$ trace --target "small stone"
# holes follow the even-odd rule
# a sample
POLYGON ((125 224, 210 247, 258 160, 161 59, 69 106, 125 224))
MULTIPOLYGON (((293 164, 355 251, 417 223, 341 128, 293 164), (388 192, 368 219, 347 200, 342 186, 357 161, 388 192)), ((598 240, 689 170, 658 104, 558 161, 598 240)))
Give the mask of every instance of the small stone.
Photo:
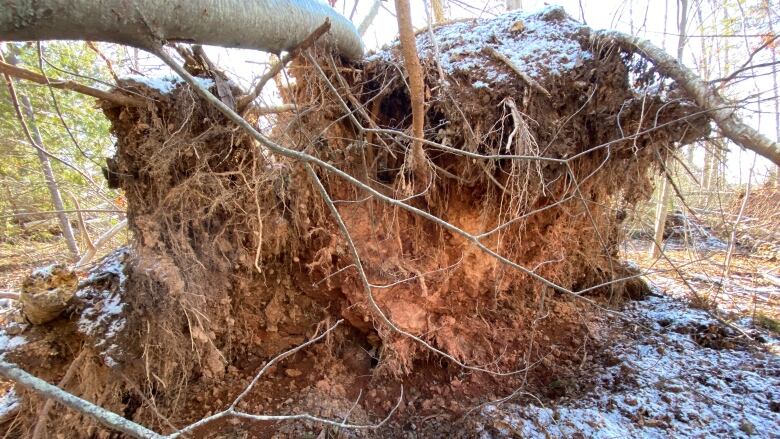
POLYGON ((523 32, 525 29, 525 25, 523 20, 517 20, 512 24, 510 28, 510 32, 516 33, 523 32))
POLYGON ((291 368, 287 369, 285 369, 285 374, 289 377, 297 377, 302 375, 302 372, 299 370, 291 368))
POLYGON ((741 422, 740 426, 740 430, 749 435, 751 435, 755 433, 755 426, 749 421, 745 419, 741 422))

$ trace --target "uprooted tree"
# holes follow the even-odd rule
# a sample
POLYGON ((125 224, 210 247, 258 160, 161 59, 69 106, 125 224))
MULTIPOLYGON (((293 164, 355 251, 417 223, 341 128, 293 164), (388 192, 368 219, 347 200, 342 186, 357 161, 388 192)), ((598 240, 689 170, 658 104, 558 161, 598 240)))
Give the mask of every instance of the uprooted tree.
MULTIPOLYGON (((80 90, 97 96, 118 143, 106 171, 110 184, 125 190, 134 245, 103 260, 76 287, 63 269, 35 272, 28 295, 69 289, 58 319, 26 329, 28 343, 5 358, 49 382, 59 382, 69 395, 30 376, 8 362, 0 363, 0 373, 28 387, 26 430, 93 433, 99 423, 134 436, 157 437, 141 424, 173 437, 225 425, 225 418, 260 421, 298 419, 358 427, 391 414, 463 412, 488 395, 499 396, 523 386, 545 392, 572 377, 598 345, 601 311, 645 292, 637 274, 620 263, 617 253, 625 211, 651 194, 651 175, 675 149, 708 135, 711 122, 737 143, 780 163, 779 147, 739 121, 732 106, 672 58, 643 41, 613 32, 594 32, 552 7, 535 14, 515 12, 490 20, 450 23, 416 35, 425 88, 424 139, 412 136, 410 116, 414 113, 398 45, 365 58, 355 28, 331 9, 312 2, 173 1, 15 1, 0 11, 0 40, 83 38, 129 44, 154 52, 184 79, 163 90, 135 80, 121 80, 114 91, 80 90), (259 92, 239 90, 195 49, 182 51, 189 63, 179 66, 163 47, 172 40, 290 52, 281 62, 295 81, 281 93, 290 111, 276 115, 273 131, 263 134, 255 126, 264 112, 253 103, 259 92), (47 397, 78 410, 55 416, 47 397), (281 370, 276 355, 289 349, 297 360, 281 370), (288 381, 258 379, 274 373, 288 381), (276 6, 287 20, 268 14, 276 6), (408 161, 418 144, 424 153, 408 161), (285 401, 294 392, 299 396, 292 406, 285 401), (402 387, 414 397, 404 401, 402 387)), ((4 73, 35 81, 35 74, 3 64, 4 73)))

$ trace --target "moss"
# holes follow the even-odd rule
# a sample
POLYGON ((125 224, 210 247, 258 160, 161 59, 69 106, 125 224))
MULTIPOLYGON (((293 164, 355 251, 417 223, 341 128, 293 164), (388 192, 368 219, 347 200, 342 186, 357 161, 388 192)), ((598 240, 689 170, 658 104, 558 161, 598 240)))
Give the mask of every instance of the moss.
POLYGON ((757 313, 753 318, 754 325, 765 329, 775 333, 780 334, 780 320, 776 318, 767 315, 763 313, 757 313))

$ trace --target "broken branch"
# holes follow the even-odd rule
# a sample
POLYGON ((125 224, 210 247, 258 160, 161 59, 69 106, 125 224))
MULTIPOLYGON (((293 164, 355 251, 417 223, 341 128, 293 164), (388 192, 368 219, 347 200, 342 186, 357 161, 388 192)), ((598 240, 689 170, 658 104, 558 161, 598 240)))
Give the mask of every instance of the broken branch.
POLYGON ((47 81, 46 77, 37 73, 0 61, 0 72, 11 76, 60 89, 72 91, 80 93, 123 106, 141 106, 145 104, 145 100, 117 93, 111 93, 68 80, 51 79, 47 81))

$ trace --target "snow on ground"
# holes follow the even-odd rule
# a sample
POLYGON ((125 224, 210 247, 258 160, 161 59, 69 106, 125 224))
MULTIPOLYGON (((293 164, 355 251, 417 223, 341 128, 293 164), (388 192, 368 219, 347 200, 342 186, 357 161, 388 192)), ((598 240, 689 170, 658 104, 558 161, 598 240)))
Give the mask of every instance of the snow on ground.
POLYGON ((0 332, 0 360, 4 357, 6 353, 14 349, 27 343, 28 340, 22 335, 10 335, 5 332, 0 332))
MULTIPOLYGON (((536 404, 524 405, 513 404, 491 405, 483 407, 480 437, 523 437, 538 438, 561 437, 601 438, 736 437, 780 438, 780 357, 777 352, 751 347, 739 342, 738 335, 720 326, 703 311, 692 309, 677 299, 661 296, 630 304, 625 313, 639 324, 623 323, 618 341, 608 349, 609 366, 599 375, 596 388, 584 396, 545 407, 536 404), (716 337, 722 337, 721 344, 713 342, 716 337), (703 346, 721 346, 716 349, 703 346)), ((778 340, 763 334, 764 348, 777 348, 778 340)))

